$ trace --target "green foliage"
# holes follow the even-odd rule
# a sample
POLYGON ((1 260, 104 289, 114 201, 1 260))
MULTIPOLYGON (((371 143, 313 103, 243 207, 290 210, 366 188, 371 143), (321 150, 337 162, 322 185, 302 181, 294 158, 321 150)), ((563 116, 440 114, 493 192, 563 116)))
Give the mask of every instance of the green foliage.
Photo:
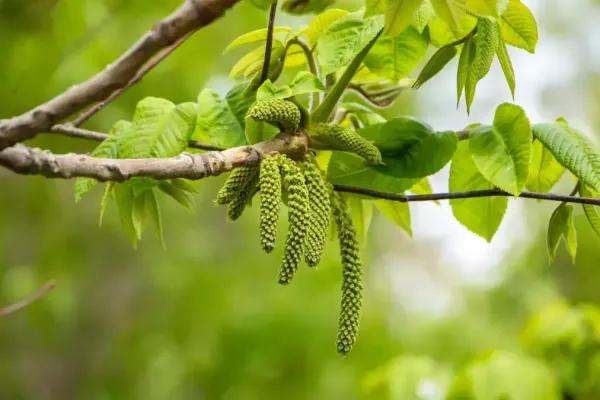
POLYGON ((551 261, 554 261, 561 239, 564 239, 567 249, 573 260, 574 263, 577 251, 577 236, 574 224, 573 215, 573 206, 568 204, 562 204, 555 209, 550 219, 547 235, 547 241, 548 253, 551 261))
POLYGON ((213 144, 218 147, 227 148, 242 145, 246 143, 245 133, 242 125, 233 112, 229 100, 224 100, 215 92, 209 89, 204 89, 199 95, 197 101, 197 116, 195 129, 190 139, 213 144))
POLYGON ((385 13, 385 26, 386 28, 385 33, 394 37, 401 34, 408 27, 417 11, 423 2, 423 0, 387 0, 388 4, 385 13))
MULTIPOLYGON (((600 213, 598 210, 597 206, 588 205, 584 204, 582 206, 587 219, 595 233, 600 237, 600 213)), ((584 185, 580 185, 579 192, 582 197, 595 198, 597 199, 600 198, 600 194, 584 185)))

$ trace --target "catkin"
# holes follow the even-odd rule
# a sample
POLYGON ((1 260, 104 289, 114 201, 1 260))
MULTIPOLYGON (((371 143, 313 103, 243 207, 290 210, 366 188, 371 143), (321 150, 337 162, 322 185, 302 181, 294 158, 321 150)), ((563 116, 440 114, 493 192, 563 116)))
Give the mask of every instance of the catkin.
POLYGON ((285 243, 283 259, 278 276, 278 282, 281 284, 289 284, 291 281, 301 261, 308 222, 309 208, 308 192, 302 172, 295 162, 286 157, 282 157, 280 166, 283 178, 283 186, 287 193, 288 217, 288 230, 285 243))
POLYGON ((331 208, 329 192, 320 170, 318 166, 311 162, 304 162, 304 174, 309 195, 309 204, 310 212, 308 228, 305 241, 305 261, 309 267, 313 267, 319 264, 325 244, 330 220, 331 208))
POLYGON ((342 295, 337 337, 337 352, 344 355, 350 352, 357 338, 359 330, 359 323, 362 305, 363 293, 363 267, 357 237, 348 208, 342 195, 332 192, 331 199, 334 219, 337 226, 338 238, 342 263, 342 295))
POLYGON ((239 193, 247 182, 251 179, 252 175, 256 172, 256 168, 253 166, 249 167, 241 167, 234 169, 218 193, 215 202, 220 205, 229 204, 239 193))
POLYGON ((282 185, 281 174, 279 165, 282 156, 279 155, 267 158, 261 162, 260 167, 259 185, 261 194, 260 215, 260 222, 259 226, 261 245, 263 250, 268 253, 272 252, 274 248, 277 234, 277 227, 280 210, 280 205, 282 198, 282 185))
POLYGON ((353 130, 339 125, 334 125, 318 124, 314 129, 314 134, 334 143, 336 145, 355 153, 370 163, 374 164, 378 164, 382 163, 382 157, 380 152, 376 146, 361 136, 353 130))
POLYGON ((255 120, 275 123, 279 123, 285 130, 294 130, 298 128, 301 118, 301 113, 298 107, 292 102, 287 100, 276 98, 271 98, 267 99, 257 100, 249 110, 247 115, 255 120))
POLYGON ((247 205, 258 190, 259 170, 259 166, 253 166, 247 176, 245 182, 240 187, 238 192, 234 194, 232 199, 229 203, 228 208, 228 217, 230 221, 235 221, 241 216, 247 205))

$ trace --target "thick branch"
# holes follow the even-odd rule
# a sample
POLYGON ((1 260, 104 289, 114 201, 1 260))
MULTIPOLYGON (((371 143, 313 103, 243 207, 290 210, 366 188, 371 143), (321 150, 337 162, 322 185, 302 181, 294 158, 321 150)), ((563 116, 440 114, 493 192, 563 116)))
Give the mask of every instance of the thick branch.
MULTIPOLYGON (((334 189, 339 192, 358 194, 374 198, 402 202, 418 202, 444 200, 463 199, 500 196, 507 197, 515 197, 511 194, 498 189, 448 193, 438 193, 422 195, 408 195, 380 192, 368 189, 341 185, 334 185, 334 189)), ((561 195, 549 193, 528 192, 524 191, 517 197, 524 198, 571 203, 584 204, 600 206, 600 198, 592 198, 578 197, 571 195, 561 195)))
POLYGON ((161 50, 168 47, 189 33, 212 22, 221 16, 224 12, 235 4, 239 0, 187 0, 168 17, 159 22, 115 62, 88 80, 78 85, 73 86, 66 91, 44 104, 19 116, 4 120, 0 120, 0 150, 11 145, 34 137, 37 133, 49 130, 56 123, 74 113, 98 101, 103 100, 113 92, 127 85, 142 66, 161 50))
POLYGON ((115 159, 95 158, 87 155, 73 154, 56 155, 48 151, 32 148, 19 144, 0 151, 0 165, 19 174, 28 175, 40 175, 50 178, 70 179, 76 177, 88 177, 103 181, 121 182, 136 177, 149 177, 161 180, 166 179, 185 178, 195 180, 218 175, 229 171, 236 167, 254 165, 260 162, 264 154, 275 153, 286 154, 293 158, 297 158, 306 153, 308 146, 308 136, 304 134, 281 133, 272 139, 249 146, 244 146, 228 149, 220 152, 214 151, 201 154, 192 154, 184 153, 171 158, 131 159, 115 159))

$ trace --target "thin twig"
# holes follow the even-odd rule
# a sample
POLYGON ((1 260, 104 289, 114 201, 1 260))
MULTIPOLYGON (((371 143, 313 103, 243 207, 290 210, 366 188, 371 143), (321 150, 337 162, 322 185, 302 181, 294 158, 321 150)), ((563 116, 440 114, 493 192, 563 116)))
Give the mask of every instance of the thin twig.
POLYGON ((260 83, 261 84, 267 80, 268 76, 271 59, 272 47, 273 41, 275 20, 277 8, 278 1, 275 0, 271 6, 269 16, 266 42, 265 51, 264 61, 261 74, 260 83))
MULTIPOLYGON (((380 192, 368 189, 342 185, 334 185, 334 189, 339 192, 358 194, 374 198, 407 203, 410 202, 419 202, 443 200, 450 200, 501 196, 508 197, 515 197, 511 194, 498 189, 448 193, 439 193, 420 195, 408 195, 380 192)), ((591 205, 600 206, 600 198, 592 198, 578 197, 570 195, 561 195, 549 193, 528 192, 524 191, 517 197, 524 198, 542 200, 591 205)))
POLYGON ((142 67, 127 84, 111 93, 106 99, 90 108, 90 109, 80 114, 80 116, 69 124, 77 128, 90 118, 97 113, 131 87, 140 82, 143 77, 160 63, 182 44, 197 31, 197 29, 188 33, 184 36, 158 54, 142 67))
MULTIPOLYGON (((59 124, 61 125, 56 125, 51 128, 49 133, 64 135, 69 137, 78 138, 95 141, 102 141, 107 139, 109 135, 99 132, 78 128, 65 124, 59 124)), ((191 140, 188 143, 188 147, 202 150, 213 151, 222 151, 225 149, 215 146, 197 141, 191 140)))
POLYGON ((53 289, 56 285, 55 281, 51 280, 45 284, 35 292, 31 294, 27 297, 15 303, 0 309, 0 317, 6 316, 22 309, 28 306, 43 296, 48 292, 53 289))

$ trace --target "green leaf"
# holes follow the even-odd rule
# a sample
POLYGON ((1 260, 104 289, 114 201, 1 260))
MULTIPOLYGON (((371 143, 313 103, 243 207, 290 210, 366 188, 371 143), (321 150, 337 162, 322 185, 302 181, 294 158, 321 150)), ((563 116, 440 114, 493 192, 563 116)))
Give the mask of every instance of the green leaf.
MULTIPOLYGON (((308 42, 311 46, 317 43, 319 39, 323 32, 327 30, 330 25, 341 18, 346 16, 350 13, 348 11, 341 9, 330 9, 316 16, 311 22, 307 28, 305 32, 308 42)), ((369 17, 366 14, 365 17, 369 17)))
MULTIPOLYGON (((261 70, 263 65, 266 48, 266 46, 262 45, 243 56, 234 66, 231 71, 229 78, 234 79, 243 76, 247 78, 261 70)), ((285 51, 285 46, 280 40, 274 39, 272 45, 271 58, 271 62, 275 62, 285 51)))
POLYGON ((533 15, 527 6, 526 6, 519 0, 510 0, 508 8, 502 15, 500 21, 500 26, 503 38, 505 42, 511 45, 525 50, 534 54, 538 39, 538 33, 537 24, 533 15))
POLYGON ((379 191, 399 193, 409 189, 422 178, 438 171, 446 165, 451 158, 456 148, 457 140, 456 135, 452 132, 433 132, 430 127, 411 118, 397 118, 382 124, 373 125, 358 131, 362 136, 371 141, 379 148, 383 158, 383 164, 374 166, 365 163, 363 159, 353 154, 335 151, 330 159, 328 174, 333 183, 343 185, 358 186, 379 191))
POLYGON ((466 16, 466 0, 431 0, 434 9, 439 17, 452 28, 456 30, 460 29, 462 21, 466 16))
POLYGON ((326 91, 325 87, 319 78, 313 74, 307 71, 300 71, 294 78, 288 87, 291 89, 291 96, 287 96, 289 97, 307 93, 326 91))
POLYGON ((373 204, 371 200, 364 200, 357 196, 348 196, 348 205, 350 208, 351 217, 358 236, 363 244, 366 244, 369 229, 372 219, 373 204))
POLYGON ((115 183, 116 182, 107 182, 105 185, 102 198, 101 197, 100 209, 99 222, 99 226, 103 225, 102 224, 104 212, 108 203, 111 194, 112 194, 115 183))
POLYGON ((345 66, 364 48, 368 45, 371 40, 375 38, 382 27, 382 23, 381 18, 373 17, 362 19, 353 13, 332 23, 322 35, 317 44, 316 49, 322 74, 325 75, 332 73, 345 66))
POLYGON ((144 229, 147 215, 146 212, 146 193, 153 191, 149 190, 136 195, 134 190, 134 193, 132 209, 132 220, 134 229, 138 238, 141 239, 142 233, 144 229))
POLYGON ((291 97, 293 93, 290 87, 286 85, 282 86, 275 86, 268 78, 259 88, 256 95, 257 100, 273 98, 278 98, 283 99, 291 97))
MULTIPOLYGON (((229 91, 226 96, 227 105, 235 117, 242 128, 244 127, 245 119, 248 110, 256 99, 256 88, 250 88, 249 82, 238 82, 229 91)), ((246 141, 243 138, 242 141, 246 141)))
POLYGON ((425 83, 436 75, 456 56, 458 51, 455 46, 447 45, 438 49, 423 68, 413 86, 415 89, 419 88, 425 83))
POLYGON ((532 131, 530 123, 524 111, 518 106, 504 102, 496 110, 493 127, 487 126, 481 126, 471 131, 469 143, 471 155, 475 164, 483 176, 499 188, 516 196, 524 189, 529 177, 529 168, 531 156, 532 140, 532 131))
MULTIPOLYGON (((258 30, 252 31, 242 35, 237 38, 228 45, 224 51, 224 54, 228 52, 233 49, 246 44, 250 44, 265 41, 267 37, 268 28, 264 28, 258 30)), ((274 27, 273 30, 274 33, 287 32, 291 32, 293 28, 287 27, 274 27)))
POLYGON ((466 91, 467 112, 470 112, 470 108, 474 99, 477 83, 487 75, 490 70, 495 57, 497 48, 499 44, 499 30, 496 20, 490 17, 483 17, 479 19, 477 26, 477 33, 475 37, 475 55, 466 80, 466 91))
POLYGON ((118 210, 121 224, 134 249, 138 248, 137 247, 138 235, 134 226, 133 219, 133 188, 129 184, 117 183, 114 188, 115 200, 118 210))
MULTIPOLYGON (((131 122, 120 120, 115 123, 109 133, 109 137, 98 145, 91 154, 92 157, 101 158, 110 158, 114 159, 118 158, 118 154, 119 144, 122 139, 128 135, 132 127, 131 122)), ((76 178, 74 185, 75 202, 79 202, 83 196, 95 187, 99 183, 96 179, 88 178, 76 178)))
POLYGON ((152 222, 155 229, 156 236, 158 237, 163 248, 165 247, 163 232, 162 221, 159 204, 154 191, 150 190, 145 192, 145 211, 152 222))
POLYGON ((223 100, 217 93, 209 89, 205 89, 199 94, 196 108, 197 116, 195 129, 191 138, 195 140, 214 145, 223 148, 227 148, 234 147, 246 144, 244 129, 235 116, 227 101, 223 100))
POLYGON ((562 203, 553 213, 550 219, 547 235, 547 245, 550 261, 553 262, 556 256, 557 249, 561 239, 564 239, 567 246, 568 251, 571 256, 574 264, 577 250, 577 236, 574 224, 573 213, 573 205, 562 203))
MULTIPOLYGON (((424 178, 411 187, 409 191, 414 194, 419 195, 433 194, 432 193, 432 188, 428 179, 424 178)), ((437 200, 436 203, 438 203, 437 200)))
POLYGON ((429 23, 435 16, 435 12, 432 5, 430 0, 423 0, 422 4, 413 17, 413 21, 411 25, 421 33, 423 32, 425 28, 429 23))
MULTIPOLYGON (((493 238, 501 224, 507 209, 508 203, 508 197, 485 197, 481 198, 451 200, 450 204, 455 218, 464 226, 472 232, 490 242, 493 238)), ((450 192, 458 192, 494 189, 494 185, 485 178, 478 170, 471 157, 468 143, 463 141, 458 144, 458 148, 452 160, 450 171, 449 186, 450 192)))
POLYGON ((185 208, 191 211, 195 210, 194 209, 194 203, 193 198, 188 191, 176 186, 171 182, 161 182, 159 185, 159 189, 164 193, 172 198, 185 208))
MULTIPOLYGON (((595 233, 600 237, 600 210, 599 206, 589 205, 584 204, 582 206, 587 219, 595 233)), ((580 185, 580 195, 583 197, 600 199, 600 194, 584 185, 580 185)))
POLYGON ((464 43, 462 51, 459 60, 457 71, 457 106, 458 108, 463 91, 465 88, 473 63, 475 59, 476 47, 475 41, 474 41, 472 36, 469 36, 464 43))
POLYGON ((535 358, 523 355, 515 354, 502 350, 495 350, 482 354, 467 365, 465 369, 457 374, 446 399, 451 400, 471 399, 476 400, 500 399, 543 400, 558 400, 562 398, 559 385, 553 371, 543 362, 535 358))
POLYGON ((357 117, 358 119, 364 127, 370 126, 376 124, 385 123, 386 119, 374 111, 358 103, 343 103, 341 107, 349 113, 357 117))
POLYGON ((468 11, 476 15, 481 16, 492 16, 496 17, 502 15, 508 8, 509 4, 509 0, 467 0, 466 3, 468 11))
POLYGON ((423 58, 425 55, 429 44, 427 39, 414 28, 410 27, 397 36, 381 36, 367 55, 364 61, 369 70, 378 75, 396 82, 410 74, 423 58))
POLYGON ((385 34, 392 36, 400 35, 409 25, 413 19, 413 18, 423 2, 423 0, 387 0, 387 7, 385 13, 385 34))
POLYGON ((549 192, 552 188, 560 179, 566 170, 556 159, 548 149, 544 147, 540 141, 536 140, 532 146, 532 153, 530 167, 530 173, 527 188, 532 191, 537 192, 549 192))
POLYGON ((410 237, 412 237, 411 218, 409 205, 408 203, 385 200, 374 200, 375 207, 382 213, 382 215, 386 218, 406 231, 410 237))
POLYGON ((503 40, 500 40, 497 49, 497 56, 501 65, 504 75, 510 89, 512 96, 514 100, 516 82, 515 75, 511 59, 506 47, 506 45, 503 40))
POLYGON ((366 5, 364 17, 369 17, 377 15, 384 14, 386 10, 387 6, 387 0, 366 0, 365 5, 365 7, 366 5))
POLYGON ((538 124, 533 126, 533 135, 537 139, 551 152, 559 163, 567 168, 585 184, 596 191, 600 191, 600 154, 595 143, 594 143, 582 133, 574 128, 562 122, 538 124))
POLYGON ((270 139, 279 133, 279 129, 273 125, 260 121, 256 121, 255 119, 248 117, 245 123, 245 135, 247 140, 249 144, 253 144, 270 139))

